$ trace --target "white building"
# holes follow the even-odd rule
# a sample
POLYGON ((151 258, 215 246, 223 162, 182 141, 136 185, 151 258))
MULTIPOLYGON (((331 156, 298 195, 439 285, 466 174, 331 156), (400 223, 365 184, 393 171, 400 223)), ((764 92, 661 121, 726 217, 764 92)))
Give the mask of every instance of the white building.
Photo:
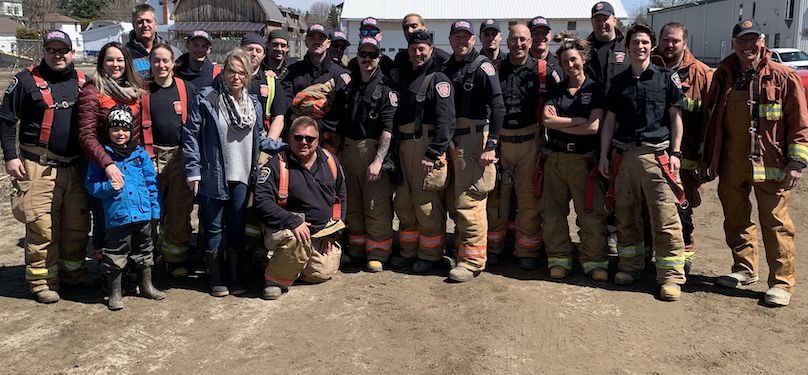
POLYGON ((731 53, 731 35, 734 25, 743 19, 753 18, 760 24, 766 37, 766 44, 768 48, 785 47, 808 50, 808 0, 702 0, 697 3, 683 5, 677 7, 649 10, 648 21, 657 32, 667 22, 675 21, 686 25, 689 33, 688 44, 694 55, 708 63, 716 63, 731 53))
POLYGON ((6 16, 14 18, 23 18, 23 13, 22 0, 18 0, 14 1, 0 1, 0 15, 6 16))
POLYGON ((84 53, 84 42, 81 33, 81 25, 79 20, 57 13, 49 13, 43 18, 42 25, 43 29, 48 30, 59 30, 70 36, 73 48, 79 56, 84 53))
MULTIPOLYGON (((503 33, 502 44, 503 51, 507 50, 505 43, 509 25, 517 23, 525 23, 536 16, 542 16, 548 19, 554 33, 565 31, 572 31, 580 37, 587 37, 593 31, 590 20, 591 8, 598 1, 592 0, 505 0, 501 1, 483 0, 421 0, 399 1, 365 0, 344 0, 341 16, 341 28, 348 35, 351 45, 348 52, 350 56, 355 54, 359 39, 358 32, 360 22, 364 18, 372 16, 379 21, 384 37, 381 46, 385 54, 392 57, 400 50, 406 49, 407 43, 402 31, 401 24, 402 18, 408 13, 416 13, 422 16, 429 31, 432 35, 435 46, 450 52, 448 37, 451 22, 462 18, 472 22, 476 33, 481 22, 489 18, 497 20, 503 33)), ((614 6, 617 18, 624 19, 628 16, 621 0, 607 0, 614 6)))
POLYGON ((91 23, 84 32, 81 33, 84 43, 84 51, 87 56, 96 56, 105 43, 116 41, 114 42, 126 43, 129 39, 129 32, 134 29, 131 23, 105 20, 98 20, 91 23))
POLYGON ((148 0, 144 2, 148 4, 155 8, 156 17, 158 25, 170 25, 174 24, 174 1, 170 0, 148 0))

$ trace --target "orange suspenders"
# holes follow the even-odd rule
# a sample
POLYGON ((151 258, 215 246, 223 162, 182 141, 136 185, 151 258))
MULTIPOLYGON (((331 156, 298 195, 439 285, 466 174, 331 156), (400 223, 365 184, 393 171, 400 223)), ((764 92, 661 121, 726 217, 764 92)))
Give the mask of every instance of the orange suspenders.
MULTIPOLYGON (((37 67, 30 65, 27 69, 32 76, 36 85, 40 92, 47 107, 45 110, 41 125, 39 140, 40 147, 47 147, 53 124, 56 109, 59 108, 67 109, 70 104, 66 102, 56 103, 54 101, 51 90, 49 85, 42 76, 37 67)), ((86 82, 86 77, 83 72, 76 70, 78 81, 78 86, 80 90, 86 82)))
MULTIPOLYGON (((288 164, 285 153, 278 154, 279 162, 279 178, 278 201, 278 205, 282 207, 286 206, 289 193, 289 177, 288 164)), ((326 155, 329 168, 336 182, 338 174, 338 167, 335 159, 330 151, 323 149, 323 151, 326 155)), ((341 202, 335 191, 334 201, 332 205, 332 220, 341 220, 341 202)))
MULTIPOLYGON (((153 146, 154 142, 153 139, 152 120, 150 110, 150 96, 147 88, 141 98, 141 105, 142 119, 141 126, 143 134, 143 145, 150 156, 154 157, 153 146)), ((182 124, 185 125, 187 118, 187 93, 185 84, 182 79, 176 77, 174 78, 180 99, 182 124)))

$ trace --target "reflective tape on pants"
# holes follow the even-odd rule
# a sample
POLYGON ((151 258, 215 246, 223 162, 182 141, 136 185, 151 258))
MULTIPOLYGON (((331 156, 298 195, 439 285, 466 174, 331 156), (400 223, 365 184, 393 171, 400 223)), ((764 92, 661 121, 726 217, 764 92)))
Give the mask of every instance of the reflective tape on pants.
POLYGON ((679 256, 665 257, 660 257, 656 258, 656 267, 659 269, 671 270, 682 269, 685 263, 685 258, 684 254, 679 256))
POLYGON ((30 266, 26 266, 25 274, 25 278, 27 281, 47 279, 54 278, 58 275, 58 267, 54 266, 47 268, 35 268, 30 266))
POLYGON ((631 257, 642 256, 644 252, 644 245, 630 245, 624 246, 618 245, 618 255, 621 257, 631 257))
POLYGON ((571 270, 572 268, 572 259, 569 257, 548 257, 548 267, 552 267, 557 266, 561 267, 567 270, 571 270))

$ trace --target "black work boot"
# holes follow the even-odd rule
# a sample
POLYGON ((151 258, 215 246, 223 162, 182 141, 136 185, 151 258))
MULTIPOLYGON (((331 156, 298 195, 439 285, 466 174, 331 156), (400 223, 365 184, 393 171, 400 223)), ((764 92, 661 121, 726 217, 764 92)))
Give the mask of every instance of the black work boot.
POLYGON ((152 267, 148 266, 138 268, 138 272, 140 277, 140 287, 141 295, 147 298, 157 300, 161 300, 167 297, 165 293, 157 289, 153 286, 152 279, 152 267))
POLYGON ((107 291, 109 296, 108 303, 108 309, 115 311, 123 309, 122 284, 122 270, 109 268, 105 270, 105 274, 107 286, 107 291))
POLYGON ((246 291, 246 290, 241 281, 241 277, 240 273, 242 270, 239 266, 239 259, 240 257, 239 250, 235 249, 228 249, 227 256, 229 288, 230 294, 235 295, 243 295, 246 291))
POLYGON ((229 291, 222 281, 222 252, 206 252, 205 255, 206 261, 208 268, 208 272, 210 279, 210 295, 216 297, 223 297, 228 295, 229 291))

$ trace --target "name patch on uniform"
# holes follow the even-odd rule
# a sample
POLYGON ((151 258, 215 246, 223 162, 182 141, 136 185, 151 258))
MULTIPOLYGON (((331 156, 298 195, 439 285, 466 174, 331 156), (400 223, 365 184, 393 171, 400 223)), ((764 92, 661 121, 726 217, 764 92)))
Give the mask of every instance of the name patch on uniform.
POLYGON ((447 82, 440 82, 435 85, 436 91, 440 97, 445 98, 449 97, 451 92, 451 87, 449 83, 447 82))
POLYGON ((618 63, 623 63, 625 59, 625 52, 615 52, 614 55, 615 61, 618 63))
POLYGON ((268 97, 268 86, 263 84, 261 85, 260 86, 260 95, 263 97, 268 97))
POLYGON ((489 62, 483 62, 480 67, 488 76, 493 76, 496 74, 496 70, 494 66, 489 62))
POLYGON ((16 76, 14 78, 13 76, 5 91, 6 94, 10 94, 13 92, 17 85, 18 84, 18 80, 16 76))
POLYGON ((262 167, 259 172, 258 180, 257 178, 258 183, 265 183, 268 179, 271 173, 271 169, 267 167, 262 167))
POLYGON ((347 73, 342 73, 340 76, 343 80, 346 85, 350 83, 351 79, 350 75, 347 73))
POLYGON ((682 84, 679 76, 678 73, 674 72, 671 76, 671 79, 676 86, 681 90, 682 88, 682 84))
POLYGON ((180 115, 182 114, 182 110, 183 110, 181 101, 174 101, 173 103, 175 114, 180 115))
POLYGON ((399 101, 398 98, 398 94, 394 91, 390 91, 388 97, 389 95, 389 99, 391 106, 397 108, 398 106, 399 101))
POLYGON ((581 103, 584 105, 589 105, 591 102, 592 93, 582 93, 581 96, 581 103))

